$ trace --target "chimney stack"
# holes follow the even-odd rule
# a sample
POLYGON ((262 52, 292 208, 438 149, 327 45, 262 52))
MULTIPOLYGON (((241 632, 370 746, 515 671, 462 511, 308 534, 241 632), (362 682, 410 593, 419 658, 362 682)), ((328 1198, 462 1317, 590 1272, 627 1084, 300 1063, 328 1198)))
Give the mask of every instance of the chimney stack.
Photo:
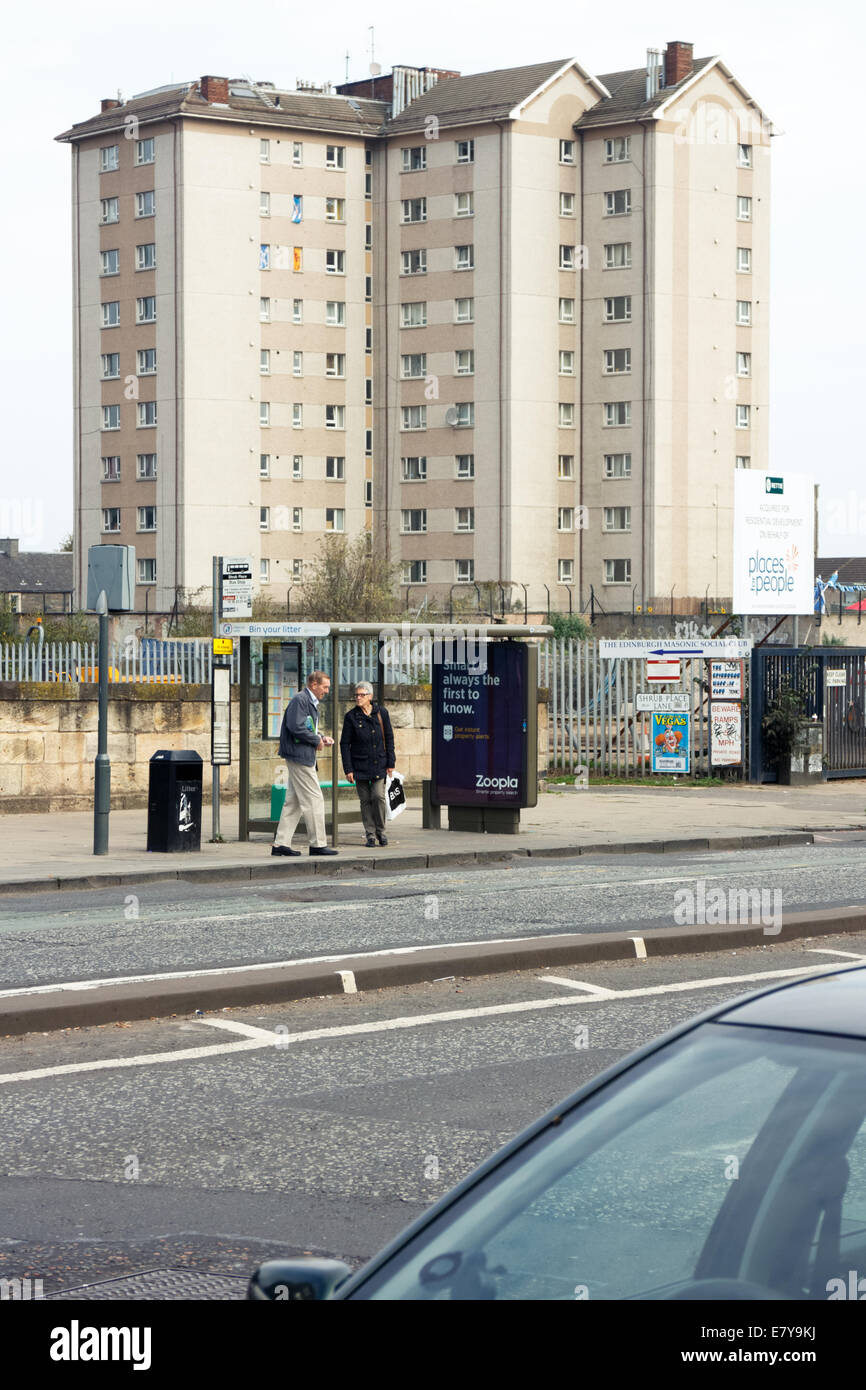
POLYGON ((212 76, 202 76, 200 80, 200 89, 202 97, 207 103, 229 105, 229 78, 212 76))
POLYGON ((121 101, 116 99, 102 99, 100 107, 101 112, 106 112, 106 111, 118 108, 122 105, 121 101))
POLYGON ((693 44, 680 41, 669 41, 665 53, 665 86, 670 87, 676 85, 690 75, 693 69, 693 44))
POLYGON ((0 538, 0 555, 4 555, 13 558, 17 557, 19 553, 19 540, 16 538, 0 538))

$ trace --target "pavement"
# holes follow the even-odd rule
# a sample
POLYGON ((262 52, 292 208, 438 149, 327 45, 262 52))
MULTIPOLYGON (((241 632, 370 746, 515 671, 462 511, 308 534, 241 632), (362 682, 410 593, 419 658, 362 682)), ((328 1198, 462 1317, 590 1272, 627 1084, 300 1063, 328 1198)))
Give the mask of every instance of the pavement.
MULTIPOLYGON (((238 842, 237 805, 223 802, 221 828, 225 843, 210 843, 210 807, 205 805, 201 849, 199 853, 157 854, 146 851, 146 809, 116 810, 110 815, 109 854, 93 856, 93 818, 89 811, 0 816, 0 893, 95 887, 176 879, 221 882, 277 876, 339 875, 373 869, 414 871, 519 856, 551 857, 604 852, 681 852, 685 850, 731 850, 810 842, 815 831, 866 830, 866 781, 844 779, 802 788, 740 784, 718 788, 636 788, 611 785, 540 793, 537 807, 522 811, 518 835, 423 830, 420 802, 410 801, 406 811, 388 826, 388 847, 366 850, 359 824, 339 827, 339 857, 271 857, 268 835, 254 835, 249 842, 238 842)), ((295 847, 306 848, 300 831, 295 847)))

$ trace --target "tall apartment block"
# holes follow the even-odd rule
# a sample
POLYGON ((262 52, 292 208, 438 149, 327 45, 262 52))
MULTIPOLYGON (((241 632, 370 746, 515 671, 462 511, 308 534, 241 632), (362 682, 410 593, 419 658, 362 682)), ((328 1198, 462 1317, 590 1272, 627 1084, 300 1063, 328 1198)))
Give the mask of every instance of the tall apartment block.
POLYGON ((75 559, 79 595, 85 580, 87 546, 102 541, 136 544, 139 610, 168 611, 177 596, 209 587, 212 554, 252 554, 265 592, 283 602, 330 532, 362 533, 399 565, 414 608, 492 580, 531 609, 582 607, 592 594, 607 609, 730 594, 733 478, 736 467, 768 468, 769 122, 720 58, 693 59, 691 45, 675 41, 639 68, 593 78, 573 59, 473 75, 404 67, 329 91, 209 77, 114 102, 59 137, 72 145, 75 326, 75 559))

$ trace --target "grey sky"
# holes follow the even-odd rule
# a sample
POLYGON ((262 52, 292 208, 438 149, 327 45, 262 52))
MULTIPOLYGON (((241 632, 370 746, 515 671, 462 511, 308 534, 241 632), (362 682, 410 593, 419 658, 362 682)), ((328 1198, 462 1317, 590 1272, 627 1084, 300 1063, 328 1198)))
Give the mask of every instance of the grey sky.
POLYGON ((694 42, 696 56, 719 53, 781 132, 772 153, 771 468, 810 473, 822 487, 821 551, 826 554, 866 554, 866 472, 854 401, 864 400, 864 281, 857 230, 866 224, 862 102, 866 23, 863 7, 731 0, 725 5, 619 3, 614 7, 567 4, 472 6, 450 0, 425 5, 337 0, 310 10, 266 0, 245 8, 224 0, 155 0, 135 6, 49 2, 37 8, 15 7, 6 12, 4 183, 2 376, 7 397, 0 481, 0 534, 20 534, 24 549, 53 549, 72 526, 70 150, 52 143, 57 132, 98 112, 100 99, 212 73, 261 79, 292 87, 296 78, 343 81, 348 49, 350 77, 365 77, 370 60, 368 25, 375 25, 375 56, 386 72, 394 62, 457 68, 464 74, 574 55, 592 74, 643 65, 646 49, 676 39, 694 42))

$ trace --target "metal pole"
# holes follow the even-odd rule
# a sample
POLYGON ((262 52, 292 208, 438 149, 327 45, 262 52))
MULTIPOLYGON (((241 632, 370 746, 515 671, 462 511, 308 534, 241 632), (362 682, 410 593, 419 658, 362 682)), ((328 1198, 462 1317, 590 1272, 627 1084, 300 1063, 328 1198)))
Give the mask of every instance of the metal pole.
POLYGON ((794 614, 793 621, 793 646, 798 649, 799 646, 799 616, 794 614))
POLYGON ((238 815, 239 833, 238 837, 240 841, 249 841, 250 771, 250 727, 251 671, 251 638, 241 636, 240 641, 239 670, 239 804, 238 815))
POLYGON ((339 675, 337 664, 338 637, 332 632, 331 639, 331 723, 333 740, 331 762, 331 776, 332 846, 336 849, 339 839, 338 794, 338 747, 337 710, 339 675))
POLYGON ((528 587, 524 584, 520 583, 520 587, 524 590, 524 622, 529 622, 528 613, 528 587))
POLYGON ((110 762, 107 750, 108 720, 108 616, 107 595, 103 589, 98 597, 96 610, 99 615, 98 698, 98 749, 95 762, 94 799, 94 855, 106 855, 109 849, 110 779, 110 762))
MULTIPOLYGON (((217 843, 221 841, 220 824, 220 765, 213 763, 212 768, 212 830, 211 841, 217 843)), ((214 556, 212 560, 212 620, 213 636, 217 636, 220 615, 219 592, 221 572, 221 557, 214 556)))
MULTIPOLYGON (((546 583, 542 586, 545 588, 547 596, 547 623, 550 624, 550 590, 546 583)), ((528 616, 527 621, 528 623, 528 616)))

